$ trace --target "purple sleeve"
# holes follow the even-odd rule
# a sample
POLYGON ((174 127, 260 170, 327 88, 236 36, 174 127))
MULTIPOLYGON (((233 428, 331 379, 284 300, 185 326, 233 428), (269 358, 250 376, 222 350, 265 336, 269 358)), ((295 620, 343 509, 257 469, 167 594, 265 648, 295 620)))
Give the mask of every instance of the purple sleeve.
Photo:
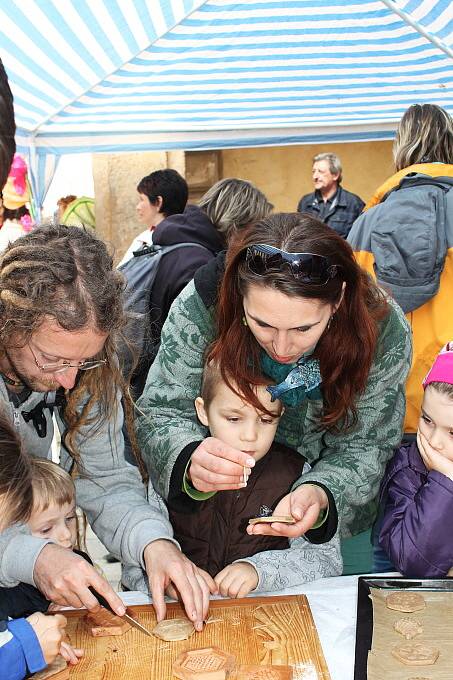
POLYGON ((453 481, 437 471, 431 471, 426 476, 408 466, 396 471, 388 480, 385 491, 385 509, 378 542, 388 554, 392 562, 403 575, 417 577, 443 577, 453 565, 453 542, 451 538, 453 534, 453 481))

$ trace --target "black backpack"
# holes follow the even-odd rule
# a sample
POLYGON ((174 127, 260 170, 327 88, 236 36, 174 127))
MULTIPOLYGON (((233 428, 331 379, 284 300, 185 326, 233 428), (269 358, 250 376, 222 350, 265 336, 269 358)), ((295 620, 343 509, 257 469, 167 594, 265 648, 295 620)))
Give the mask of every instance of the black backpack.
POLYGON ((157 347, 152 346, 150 331, 150 302, 152 290, 161 258, 173 250, 186 247, 197 247, 208 250, 205 246, 192 242, 184 242, 167 246, 145 245, 138 250, 133 252, 133 257, 118 268, 127 279, 124 307, 126 313, 129 318, 125 331, 125 335, 129 346, 122 347, 119 352, 123 362, 125 375, 129 375, 135 357, 139 357, 139 365, 149 367, 157 352, 157 347))

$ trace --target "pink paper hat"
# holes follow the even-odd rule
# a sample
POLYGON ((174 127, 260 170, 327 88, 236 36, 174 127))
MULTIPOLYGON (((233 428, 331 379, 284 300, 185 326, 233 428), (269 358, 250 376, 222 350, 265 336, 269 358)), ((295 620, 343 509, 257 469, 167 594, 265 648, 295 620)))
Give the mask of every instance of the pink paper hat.
POLYGON ((441 382, 451 384, 453 384, 453 342, 448 342, 442 349, 436 358, 430 370, 422 382, 424 389, 432 382, 441 382))

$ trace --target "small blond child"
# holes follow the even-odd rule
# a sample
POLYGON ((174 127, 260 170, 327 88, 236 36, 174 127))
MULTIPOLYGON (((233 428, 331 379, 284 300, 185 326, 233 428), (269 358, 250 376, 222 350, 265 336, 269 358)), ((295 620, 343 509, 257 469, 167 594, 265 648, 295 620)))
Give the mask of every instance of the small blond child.
MULTIPOLYGON (((50 540, 64 548, 73 549, 78 545, 78 528, 76 511, 75 488, 73 481, 69 474, 52 461, 38 458, 30 458, 29 462, 31 474, 31 481, 33 500, 32 509, 27 524, 32 535, 50 540)), ((56 612, 62 608, 52 604, 38 589, 31 585, 22 583, 16 587, 4 590, 5 597, 22 601, 23 610, 46 612, 56 612)), ((69 663, 76 664, 79 658, 83 656, 83 650, 74 648, 66 642, 62 642, 61 653, 69 663)), ((77 549, 78 553, 91 562, 87 555, 77 549)))
POLYGON ((251 535, 247 533, 248 519, 259 516, 261 507, 275 508, 279 501, 290 492, 292 485, 303 473, 305 460, 301 454, 273 441, 284 408, 278 400, 271 402, 271 396, 264 384, 255 388, 263 410, 258 410, 233 391, 222 378, 220 369, 209 363, 204 370, 201 394, 194 402, 199 420, 208 428, 212 436, 235 448, 248 453, 255 459, 256 463, 242 489, 201 495, 191 488, 186 476, 183 489, 193 500, 191 514, 170 503, 169 512, 175 535, 184 553, 199 567, 209 572, 216 582, 220 593, 228 597, 243 597, 252 591, 274 591, 324 577, 341 574, 342 566, 338 537, 324 544, 314 545, 303 537, 291 540, 281 536, 251 535))
MULTIPOLYGON (((64 643, 66 620, 63 615, 44 616, 42 612, 47 610, 35 605, 34 595, 40 592, 27 584, 21 584, 14 588, 0 588, 0 680, 19 679, 42 670, 60 654, 75 664, 81 654, 81 650, 74 650, 64 643)), ((28 521, 33 505, 31 458, 23 452, 15 432, 4 415, 0 413, 0 533, 6 532, 12 524, 28 521)))
POLYGON ((453 343, 449 342, 441 351, 423 382, 424 391, 416 442, 399 447, 388 465, 381 489, 384 511, 379 540, 380 544, 389 556, 392 563, 403 575, 429 578, 446 576, 453 564, 453 343))
POLYGON ((32 473, 33 507, 31 515, 27 523, 32 535, 50 540, 65 548, 74 549, 78 543, 78 525, 77 520, 74 482, 68 473, 56 464, 46 459, 33 458, 31 462, 32 473))

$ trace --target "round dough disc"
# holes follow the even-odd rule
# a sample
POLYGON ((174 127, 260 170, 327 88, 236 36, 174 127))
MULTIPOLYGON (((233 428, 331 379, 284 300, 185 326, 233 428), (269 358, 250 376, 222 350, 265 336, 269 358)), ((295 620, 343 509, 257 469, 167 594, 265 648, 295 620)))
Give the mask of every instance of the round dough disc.
POLYGON ((415 592, 402 592, 398 591, 390 594, 386 597, 386 604, 387 608, 398 611, 409 613, 411 613, 425 609, 426 603, 422 595, 415 592))
POLYGON ((188 639, 194 632, 194 625, 187 619, 168 619, 158 623, 152 631, 153 635, 165 641, 179 641, 188 639))

